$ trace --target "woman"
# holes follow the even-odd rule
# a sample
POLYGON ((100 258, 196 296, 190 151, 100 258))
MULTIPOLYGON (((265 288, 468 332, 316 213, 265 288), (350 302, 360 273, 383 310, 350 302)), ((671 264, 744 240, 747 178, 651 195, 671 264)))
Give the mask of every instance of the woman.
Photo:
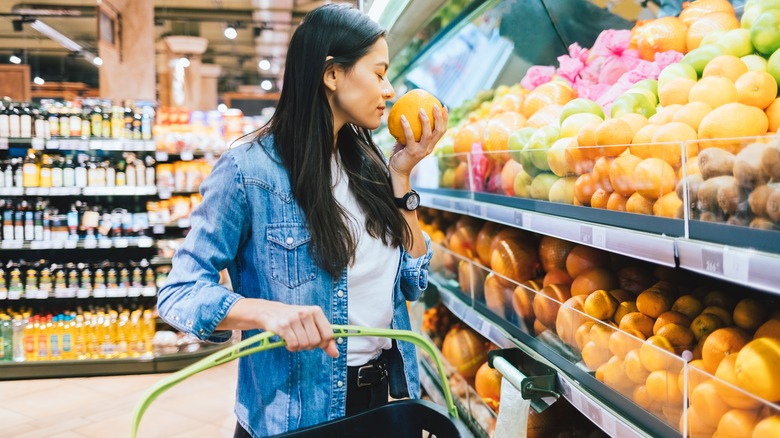
POLYGON ((286 341, 288 350, 278 349, 240 359, 236 409, 238 423, 235 436, 260 436, 282 433, 349 415, 387 402, 388 391, 394 398, 419 396, 418 369, 413 345, 375 338, 334 339, 330 324, 350 324, 386 328, 408 329, 410 325, 405 303, 418 298, 427 285, 427 269, 431 255, 430 242, 417 223, 409 179, 413 167, 431 151, 446 129, 447 111, 435 111, 433 131, 425 114, 419 115, 425 129, 419 142, 415 142, 407 120, 404 124, 407 145, 396 144, 388 163, 371 140, 370 131, 378 127, 387 100, 395 94, 386 77, 389 56, 384 31, 360 12, 347 6, 331 4, 310 12, 294 33, 288 51, 283 88, 275 115, 253 143, 236 146, 222 156, 202 186, 203 202, 192 214, 192 229, 174 258, 167 284, 159 291, 159 314, 175 328, 212 342, 226 341, 232 329, 241 329, 245 337, 270 329, 286 341), (219 271, 228 269, 234 292, 218 285, 219 271))

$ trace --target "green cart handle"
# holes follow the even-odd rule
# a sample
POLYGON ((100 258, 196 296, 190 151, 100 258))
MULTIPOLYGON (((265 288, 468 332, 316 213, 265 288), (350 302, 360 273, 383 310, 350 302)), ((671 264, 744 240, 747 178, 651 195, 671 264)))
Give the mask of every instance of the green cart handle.
MULTIPOLYGON (((146 391, 137 405, 134 411, 131 429, 131 438, 135 438, 143 415, 153 401, 164 392, 176 384, 193 375, 211 368, 254 353, 273 349, 286 345, 284 340, 273 341, 269 340, 276 335, 272 332, 265 331, 212 354, 174 373, 158 382, 146 391)), ((380 337, 410 342, 428 353, 433 359, 436 365, 450 416, 457 420, 458 415, 447 380, 440 356, 435 346, 428 340, 421 335, 408 330, 379 329, 345 325, 333 325, 334 338, 357 336, 363 336, 380 337)))

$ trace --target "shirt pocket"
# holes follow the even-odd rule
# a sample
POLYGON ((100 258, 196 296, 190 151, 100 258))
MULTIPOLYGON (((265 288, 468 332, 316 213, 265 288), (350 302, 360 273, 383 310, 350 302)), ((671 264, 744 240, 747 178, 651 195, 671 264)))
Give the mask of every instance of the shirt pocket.
POLYGON ((303 224, 290 223, 267 224, 266 232, 271 278, 275 281, 289 288, 295 288, 315 279, 318 272, 318 268, 310 256, 309 251, 311 236, 308 230, 303 224))

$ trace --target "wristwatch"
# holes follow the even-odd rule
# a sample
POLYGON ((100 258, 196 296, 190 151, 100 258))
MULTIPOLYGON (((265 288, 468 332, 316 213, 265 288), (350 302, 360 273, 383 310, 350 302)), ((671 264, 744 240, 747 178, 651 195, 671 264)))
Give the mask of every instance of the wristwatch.
POLYGON ((419 207, 420 203, 420 196, 415 190, 411 190, 400 198, 394 198, 395 205, 399 208, 405 209, 409 211, 414 211, 419 207))

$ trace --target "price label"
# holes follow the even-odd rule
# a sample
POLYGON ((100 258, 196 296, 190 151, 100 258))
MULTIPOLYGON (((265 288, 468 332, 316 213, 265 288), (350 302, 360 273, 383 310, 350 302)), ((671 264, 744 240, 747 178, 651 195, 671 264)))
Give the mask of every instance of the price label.
POLYGON ((128 297, 137 297, 141 296, 141 288, 139 287, 130 287, 128 290, 128 297))
POLYGON ((169 158, 169 156, 167 152, 163 151, 156 151, 155 153, 155 157, 156 161, 163 162, 167 162, 169 158))
POLYGON ((139 238, 137 243, 139 248, 148 248, 152 246, 154 242, 151 238, 145 236, 139 238))
POLYGON ((523 227, 524 225, 524 217, 522 212, 516 211, 514 215, 514 225, 518 226, 519 227, 523 227))
POLYGON ((484 319, 482 319, 480 323, 479 331, 483 336, 487 336, 490 332, 491 326, 490 322, 484 319))
POLYGON ((8 138, 3 138, 0 138, 0 150, 7 150, 9 147, 9 143, 8 138))
POLYGON ((92 292, 88 289, 81 288, 77 290, 77 292, 76 297, 80 299, 86 299, 90 297, 90 292, 92 292))
POLYGON ((31 249, 36 250, 38 250, 46 248, 49 245, 44 245, 49 242, 39 241, 32 241, 30 244, 31 249))
POLYGON ((109 239, 101 239, 98 241, 99 245, 98 243, 99 248, 104 249, 108 249, 112 247, 112 241, 109 239))
POLYGON ((122 146, 125 151, 134 151, 138 149, 137 143, 133 141, 127 141, 123 142, 122 146))
POLYGON ((2 243, 2 249, 22 249, 23 247, 24 242, 21 240, 4 240, 2 243))
POLYGON ((31 144, 32 149, 37 150, 43 150, 45 147, 45 143, 44 139, 40 138, 33 138, 31 144))
POLYGON ((527 229, 531 229, 532 227, 532 214, 527 212, 523 212, 522 214, 523 220, 523 226, 527 229))
POLYGON ((606 229, 599 227, 594 227, 592 233, 593 241, 593 245, 600 248, 606 248, 606 229))
POLYGON ((748 276, 750 255, 740 250, 728 247, 725 247, 723 251, 723 274, 730 279, 744 282, 748 282, 748 276))
POLYGON ((180 155, 181 160, 184 161, 191 161, 194 159, 194 155, 192 151, 182 151, 180 155))
POLYGON ((77 248, 78 242, 77 240, 69 240, 65 242, 64 247, 66 249, 73 249, 77 248))
POLYGON ((602 411, 599 407, 592 403, 588 403, 585 413, 592 422, 597 425, 603 425, 603 418, 602 411))
POLYGON ((702 269, 708 273, 713 274, 720 275, 724 275, 723 264, 723 252, 706 248, 702 248, 701 258, 702 260, 702 269))
POLYGON ((91 141, 90 142, 90 149, 95 150, 113 150, 111 146, 111 142, 107 142, 104 147, 104 144, 102 140, 93 140, 91 141))
POLYGON ((65 241, 59 240, 53 240, 55 241, 51 241, 51 248, 54 249, 63 249, 65 246, 65 241))
POLYGON ((93 289, 93 297, 98 298, 106 298, 107 296, 107 289, 104 287, 100 287, 93 289))
POLYGON ((115 238, 113 244, 115 248, 119 248, 119 249, 123 248, 127 248, 129 246, 129 242, 128 239, 124 238, 115 238))
POLYGON ((84 248, 87 249, 93 249, 97 248, 97 240, 95 239, 89 239, 84 241, 84 248))
POLYGON ((146 297, 153 297, 157 295, 157 289, 154 287, 144 287, 142 290, 142 295, 146 297))
POLYGON ((593 228, 590 226, 581 225, 580 230, 580 241, 584 244, 589 245, 593 245, 593 228))
POLYGON ((60 142, 57 140, 49 140, 46 145, 46 148, 52 150, 56 150, 60 149, 60 142))
POLYGON ((471 204, 469 210, 469 214, 477 217, 482 216, 481 212, 482 214, 481 206, 476 204, 471 204))

